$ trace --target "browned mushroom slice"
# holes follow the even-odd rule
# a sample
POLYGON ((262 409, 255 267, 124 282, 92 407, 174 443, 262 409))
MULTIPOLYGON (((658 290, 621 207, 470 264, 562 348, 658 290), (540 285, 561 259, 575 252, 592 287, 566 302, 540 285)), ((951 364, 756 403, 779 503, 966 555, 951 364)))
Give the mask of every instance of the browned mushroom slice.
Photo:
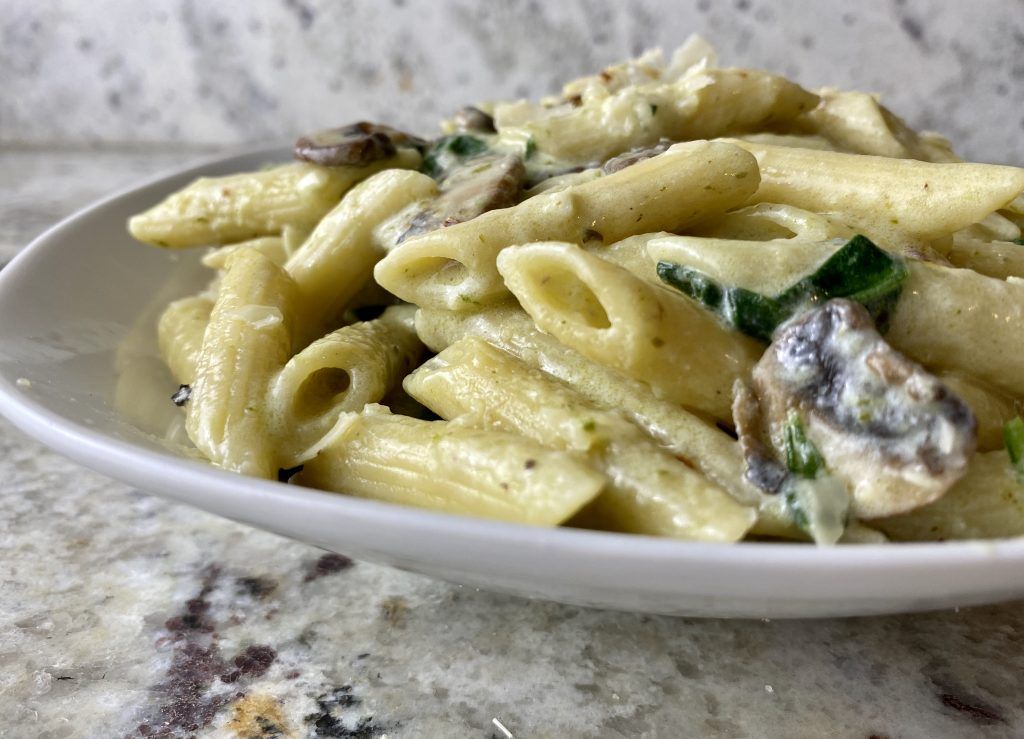
POLYGON ((398 239, 398 243, 417 235, 433 230, 469 220, 487 211, 511 206, 517 203, 525 173, 521 159, 514 155, 484 155, 469 160, 453 170, 443 181, 441 195, 429 203, 426 208, 413 216, 408 227, 398 239))
POLYGON ((859 304, 846 300, 833 300, 783 325, 753 372, 753 382, 776 449, 783 449, 787 423, 794 412, 804 421, 808 440, 819 450, 830 473, 844 482, 852 494, 854 515, 863 519, 902 513, 939 498, 963 474, 976 445, 976 420, 968 407, 937 379, 890 347, 877 332, 868 312, 859 304))
POLYGON ((426 143, 421 139, 388 126, 363 121, 343 127, 323 130, 301 137, 295 142, 294 153, 296 158, 323 166, 362 166, 394 155, 400 146, 422 148, 426 143))
POLYGON ((452 118, 452 122, 456 129, 460 131, 492 134, 496 132, 494 118, 482 110, 472 106, 466 106, 457 111, 452 118))
POLYGON ((648 159, 663 153, 674 143, 668 139, 662 138, 655 144, 647 147, 637 148, 608 159, 602 167, 605 174, 611 174, 644 160, 648 159))

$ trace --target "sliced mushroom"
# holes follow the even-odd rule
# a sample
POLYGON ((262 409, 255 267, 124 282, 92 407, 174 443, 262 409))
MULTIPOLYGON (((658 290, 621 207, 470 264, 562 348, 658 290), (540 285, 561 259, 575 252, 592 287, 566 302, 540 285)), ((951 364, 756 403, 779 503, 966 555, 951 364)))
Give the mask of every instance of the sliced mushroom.
POLYGON ((343 127, 323 130, 301 137, 295 142, 294 153, 296 158, 323 166, 362 166, 394 155, 399 147, 423 148, 427 143, 419 138, 385 125, 362 121, 343 127))
POLYGON ((764 433, 760 406, 756 394, 741 380, 737 380, 733 389, 733 403, 732 410, 737 436, 746 466, 745 476, 753 485, 768 494, 775 494, 779 493, 790 474, 784 465, 780 463, 764 441, 764 433))
POLYGON ((491 134, 496 133, 494 118, 484 111, 472 106, 466 106, 457 111, 452 118, 452 123, 458 131, 485 133, 491 134))
POLYGON ((850 497, 842 482, 824 470, 817 470, 813 475, 800 474, 790 469, 778 459, 782 454, 775 455, 766 440, 763 416, 758 398, 743 381, 737 381, 733 389, 733 413, 737 433, 746 468, 745 475, 750 482, 767 494, 761 505, 784 512, 796 526, 810 536, 818 544, 835 544, 847 528, 850 497))
POLYGON ((830 473, 845 482, 853 498, 853 514, 862 519, 903 513, 939 498, 965 471, 976 444, 976 420, 968 406, 932 375, 891 348, 877 332, 868 312, 857 303, 837 298, 794 319, 776 330, 775 339, 753 371, 753 383, 775 447, 781 450, 786 421, 795 410, 806 424, 808 437, 823 456, 830 473))
POLYGON ((469 220, 487 211, 514 205, 518 200, 525 174, 524 165, 518 155, 481 155, 469 160, 452 170, 442 182, 442 194, 410 219, 408 227, 398 239, 398 243, 423 233, 469 220))
POLYGON ((674 142, 663 137, 655 144, 647 147, 637 148, 608 159, 602 167, 605 174, 611 174, 644 160, 664 153, 674 142))

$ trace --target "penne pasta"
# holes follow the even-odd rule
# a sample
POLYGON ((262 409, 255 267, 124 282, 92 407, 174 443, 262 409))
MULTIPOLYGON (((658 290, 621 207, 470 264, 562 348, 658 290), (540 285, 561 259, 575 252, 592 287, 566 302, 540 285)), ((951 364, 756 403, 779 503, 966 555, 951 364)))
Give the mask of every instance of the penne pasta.
POLYGON ((599 162, 631 149, 652 145, 664 138, 674 141, 711 138, 767 126, 783 124, 814 107, 818 97, 782 77, 752 70, 695 68, 675 82, 627 86, 613 93, 601 88, 591 88, 583 92, 580 105, 566 109, 537 109, 535 119, 519 122, 500 109, 496 119, 500 131, 507 136, 510 129, 533 139, 538 148, 563 161, 576 163, 599 162))
POLYGON ((529 366, 543 371, 565 383, 596 407, 619 411, 665 449, 701 472, 728 492, 743 505, 758 505, 758 517, 751 534, 797 539, 806 537, 794 525, 790 514, 775 496, 765 496, 744 477, 742 454, 736 441, 721 429, 675 404, 656 397, 648 386, 625 377, 565 346, 539 330, 525 313, 516 306, 504 305, 474 314, 424 310, 417 311, 416 322, 417 332, 430 349, 438 352, 466 336, 477 336, 513 355, 529 366))
POLYGON ((548 242, 507 248, 498 256, 498 267, 510 290, 541 329, 591 359, 607 365, 639 381, 649 384, 657 395, 720 420, 731 421, 732 386, 736 380, 746 377, 761 351, 756 342, 729 331, 712 315, 686 299, 649 284, 625 270, 573 245, 548 242))
POLYGON ((345 413, 317 446, 295 479, 299 484, 342 492, 360 497, 447 512, 550 527, 568 519, 600 493, 606 479, 575 455, 551 450, 515 434, 481 430, 442 421, 424 421, 390 414, 384 407, 371 406, 359 413, 345 413))
POLYGON ((380 170, 390 168, 416 168, 419 164, 419 156, 414 150, 400 150, 393 158, 380 160, 363 167, 321 167, 305 163, 292 163, 261 171, 214 178, 201 178, 149 210, 130 219, 128 227, 132 235, 140 241, 157 246, 175 248, 226 244, 263 236, 280 235, 284 227, 311 228, 336 204, 350 187, 380 170))
MULTIPOLYGON (((962 162, 940 134, 914 131, 874 95, 825 88, 816 94, 767 71, 720 68, 711 47, 697 38, 666 59, 659 50, 575 81, 540 102, 501 101, 460 109, 432 140, 366 121, 303 136, 294 143, 296 161, 256 172, 197 180, 129 221, 129 231, 141 241, 167 247, 213 246, 201 261, 216 272, 203 292, 168 304, 156 325, 160 354, 180 386, 148 397, 174 397, 167 414, 186 430, 200 455, 226 470, 279 479, 387 502, 535 525, 568 525, 717 543, 752 538, 832 544, 1024 535, 1024 365, 1024 168, 962 162)), ((123 352, 120 404, 153 361, 123 352)))
POLYGON ((495 265, 499 251, 513 244, 552 239, 579 242, 593 236, 609 243, 639 233, 678 228, 723 212, 745 201, 757 188, 757 168, 752 158, 734 146, 703 142, 677 145, 660 155, 599 179, 529 199, 513 207, 486 213, 470 221, 410 239, 391 251, 374 269, 376 281, 402 299, 422 306, 454 310, 468 310, 503 299, 507 292, 495 265))
POLYGON ((565 384, 476 337, 468 337, 455 342, 410 375, 403 384, 409 393, 445 419, 458 418, 469 425, 519 433, 551 448, 579 453, 589 459, 609 480, 603 493, 590 505, 589 517, 602 521, 604 526, 624 531, 706 541, 737 541, 753 524, 757 510, 739 503, 715 484, 662 449, 618 413, 595 406, 565 384))
POLYGON ((293 311, 294 286, 287 274, 267 258, 255 251, 238 251, 228 259, 216 302, 213 306, 196 367, 191 396, 187 404, 186 430, 194 445, 212 461, 224 469, 259 477, 274 478, 280 466, 265 400, 271 379, 285 364, 292 350, 291 323, 293 311))
POLYGON ((303 454, 329 431, 342 413, 361 410, 366 405, 380 402, 418 362, 423 347, 416 335, 413 323, 414 307, 396 306, 387 309, 379 318, 343 327, 317 340, 290 359, 270 383, 267 403, 283 459, 281 466, 288 468, 299 464, 303 454))
POLYGON ((241 249, 250 249, 260 253, 279 266, 283 266, 288 256, 284 239, 277 236, 267 236, 213 249, 202 258, 202 264, 212 269, 223 270, 230 255, 241 249))
POLYGON ((954 488, 936 502, 906 514, 874 521, 873 525, 892 539, 898 541, 936 541, 966 539, 981 539, 1024 536, 1024 485, 1013 469, 1005 451, 993 451, 977 455, 972 461, 967 473, 954 488))
POLYGON ((371 279, 375 263, 384 255, 384 247, 377 239, 375 231, 390 215, 414 202, 436 194, 436 185, 432 179, 418 172, 398 170, 388 170, 371 177, 357 186, 321 221, 299 249, 289 258, 285 266, 298 288, 298 310, 305 330, 301 339, 308 341, 332 326, 346 306, 371 279))
POLYGON ((164 310, 159 319, 157 327, 157 336, 160 353, 175 379, 181 384, 189 384, 194 381, 205 334, 214 302, 205 296, 192 296, 174 301, 164 310))
POLYGON ((816 212, 841 213, 856 220, 858 229, 870 228, 872 237, 894 231, 900 231, 912 237, 925 240, 942 237, 976 223, 1006 205, 1024 191, 1024 169, 986 164, 936 163, 761 145, 735 139, 736 144, 756 155, 761 173, 761 184, 753 199, 757 202, 785 203, 816 212))

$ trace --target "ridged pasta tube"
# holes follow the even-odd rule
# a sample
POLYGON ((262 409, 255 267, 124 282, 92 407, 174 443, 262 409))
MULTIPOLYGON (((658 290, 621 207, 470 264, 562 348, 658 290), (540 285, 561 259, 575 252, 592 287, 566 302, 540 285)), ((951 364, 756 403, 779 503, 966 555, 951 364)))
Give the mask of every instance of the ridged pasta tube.
POLYGON ((912 160, 762 145, 740 140, 728 140, 754 153, 760 166, 761 182, 754 202, 786 203, 820 213, 840 212, 856 218, 860 224, 886 224, 912 237, 927 240, 943 237, 977 222, 1006 205, 1024 191, 1024 169, 1006 166, 968 163, 931 163, 912 160))
POLYGON ((758 174, 756 163, 748 154, 735 146, 702 142, 675 145, 662 154, 596 180, 548 194, 539 194, 513 207, 485 213, 469 221, 412 238, 392 250, 374 269, 377 281, 396 296, 420 306, 453 310, 469 310, 501 300, 508 293, 496 268, 497 253, 513 244, 545 240, 562 240, 577 243, 596 237, 610 243, 634 234, 677 229, 744 203, 757 190, 758 174))
POLYGON ((544 445, 584 455, 610 479, 603 493, 592 503, 588 513, 610 527, 629 532, 708 541, 738 541, 757 518, 755 508, 742 505, 710 480, 673 457, 617 412, 599 408, 565 384, 479 338, 467 337, 451 345, 404 379, 405 390, 440 416, 480 427, 519 433, 544 445))
POLYGON ((576 455, 552 450, 516 434, 475 429, 443 421, 425 421, 391 414, 380 406, 369 406, 360 413, 344 413, 329 434, 319 444, 294 480, 300 484, 376 500, 447 512, 550 527, 564 522, 597 496, 605 485, 605 478, 576 455))
POLYGON ((271 383, 268 404, 272 411, 285 467, 297 466, 303 453, 328 432, 343 412, 358 411, 368 404, 380 402, 418 362, 424 348, 416 335, 413 320, 415 308, 411 306, 396 306, 387 309, 379 318, 346 326, 319 339, 291 358, 271 383))
POLYGON ((372 277, 374 266, 384 254, 384 248, 375 237, 375 229, 395 213, 416 201, 433 196, 437 191, 436 183, 430 177, 414 171, 388 170, 371 177, 352 189, 336 207, 323 218, 303 244, 287 261, 286 268, 299 289, 299 308, 306 339, 319 336, 372 277))
POLYGON ((238 251, 229 257, 205 334, 187 409, 186 429, 193 443, 208 458, 222 468, 258 477, 274 478, 280 465, 266 406, 266 397, 270 381, 285 364, 292 351, 291 321, 293 313, 294 287, 286 272, 256 251, 238 251))
POLYGON ((896 541, 933 541, 1011 537, 1024 536, 1024 486, 1011 465, 1007 452, 1003 450, 979 454, 972 458, 965 475, 941 498, 935 502, 900 516, 874 520, 872 524, 896 541))
POLYGON ((653 144, 662 138, 678 141, 710 138, 784 123, 813 108, 818 100, 817 96, 785 78, 756 70, 728 69, 697 69, 674 82, 631 85, 609 94, 595 87, 586 93, 580 106, 560 114, 542 116, 519 127, 525 135, 533 138, 539 150, 564 161, 582 163, 605 160, 627 150, 653 144))
POLYGON ((498 267, 507 285, 538 326, 578 352, 651 386, 656 395, 727 422, 731 421, 732 386, 736 380, 746 377, 763 349, 757 342, 725 327, 715 316, 684 297, 652 285, 617 266, 572 244, 549 242, 510 247, 498 256, 498 267))
POLYGON ((160 353, 175 379, 181 384, 190 384, 195 380, 197 366, 202 348, 204 335, 214 305, 213 300, 204 296, 190 296, 170 303, 160 316, 157 327, 157 336, 160 353))
POLYGON ((507 304, 473 314, 420 309, 416 316, 417 331, 429 348, 438 352, 465 336, 478 336, 508 352, 527 364, 563 381, 597 407, 619 411, 664 448, 714 481, 743 505, 758 505, 758 518, 750 534, 797 539, 808 538, 795 525, 784 501, 777 496, 766 495, 750 483, 744 475, 745 463, 738 443, 718 427, 685 410, 679 405, 657 398, 649 388, 579 354, 538 329, 533 322, 518 306, 507 304))
POLYGON ((283 266, 287 259, 288 255, 283 237, 276 236, 266 236, 213 249, 202 258, 202 264, 207 267, 219 270, 224 268, 230 255, 236 251, 243 249, 252 249, 259 252, 279 266, 283 266))
POLYGON ((1001 449, 1004 445, 1003 431, 1006 424, 1021 412, 1021 401, 1017 401, 974 378, 957 372, 939 372, 938 378, 970 407, 977 421, 977 442, 978 450, 983 452, 1001 449))
POLYGON ((260 171, 213 178, 200 178, 150 209, 131 218, 127 227, 136 239, 156 246, 176 248, 227 244, 262 236, 279 235, 285 226, 312 228, 341 198, 344 193, 356 183, 383 169, 417 167, 421 158, 413 149, 401 149, 395 157, 377 161, 363 167, 322 167, 306 163, 292 163, 260 171))

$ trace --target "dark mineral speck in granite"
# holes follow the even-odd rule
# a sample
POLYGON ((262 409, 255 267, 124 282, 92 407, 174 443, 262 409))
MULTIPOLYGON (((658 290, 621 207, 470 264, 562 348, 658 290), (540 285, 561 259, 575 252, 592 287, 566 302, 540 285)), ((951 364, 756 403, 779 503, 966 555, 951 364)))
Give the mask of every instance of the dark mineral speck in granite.
POLYGON ((972 697, 966 696, 960 696, 950 693, 942 693, 939 697, 942 704, 948 708, 952 709, 969 718, 975 723, 982 725, 990 725, 1006 722, 1001 713, 994 707, 972 697))
POLYGON ((236 578, 236 589, 239 594, 248 596, 259 599, 265 598, 273 592, 278 586, 277 582, 270 578, 258 576, 236 578))
POLYGON ((304 578, 304 582, 310 582, 325 576, 337 573, 350 568, 354 566, 354 562, 349 558, 336 553, 326 553, 310 566, 304 578))

